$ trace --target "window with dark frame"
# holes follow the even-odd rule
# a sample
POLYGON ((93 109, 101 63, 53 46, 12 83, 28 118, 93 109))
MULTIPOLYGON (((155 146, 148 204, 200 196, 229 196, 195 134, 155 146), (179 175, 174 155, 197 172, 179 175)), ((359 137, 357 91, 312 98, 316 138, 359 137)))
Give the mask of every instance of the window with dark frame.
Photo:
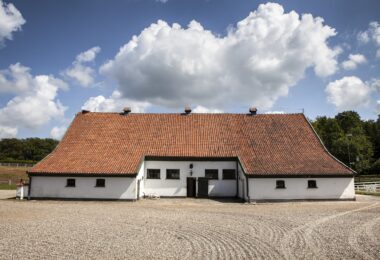
POLYGON ((317 184, 316 180, 308 180, 308 188, 317 188, 317 184))
POLYGON ((218 169, 206 169, 205 172, 205 178, 214 179, 218 179, 218 169))
POLYGON ((94 187, 105 187, 105 179, 96 179, 96 186, 94 187))
POLYGON ((166 172, 166 179, 180 179, 180 170, 178 169, 167 169, 166 172))
POLYGON ((160 169, 147 169, 147 179, 160 179, 160 169))
POLYGON ((285 185, 285 181, 283 180, 277 180, 276 183, 276 189, 285 189, 286 188, 285 185))
POLYGON ((67 182, 66 187, 75 187, 76 181, 75 179, 67 179, 67 182))
POLYGON ((236 173, 234 169, 223 169, 222 175, 222 179, 225 180, 235 180, 236 178, 236 173))

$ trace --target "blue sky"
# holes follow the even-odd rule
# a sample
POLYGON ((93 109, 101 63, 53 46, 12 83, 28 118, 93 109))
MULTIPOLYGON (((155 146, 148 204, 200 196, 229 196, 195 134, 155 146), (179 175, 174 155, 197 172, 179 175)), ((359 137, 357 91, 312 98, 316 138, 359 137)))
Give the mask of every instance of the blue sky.
POLYGON ((261 113, 274 112, 298 113, 304 109, 306 116, 312 119, 319 115, 333 116, 340 111, 355 110, 365 119, 376 119, 380 111, 378 103, 380 87, 380 1, 279 1, 275 4, 262 1, 186 1, 172 0, 164 1, 146 0, 114 1, 88 0, 44 1, 0 1, 0 137, 60 137, 78 111, 84 108, 94 111, 121 111, 123 106, 131 106, 134 112, 181 112, 185 105, 191 105, 196 112, 222 112, 245 113, 250 105, 257 106, 261 113))

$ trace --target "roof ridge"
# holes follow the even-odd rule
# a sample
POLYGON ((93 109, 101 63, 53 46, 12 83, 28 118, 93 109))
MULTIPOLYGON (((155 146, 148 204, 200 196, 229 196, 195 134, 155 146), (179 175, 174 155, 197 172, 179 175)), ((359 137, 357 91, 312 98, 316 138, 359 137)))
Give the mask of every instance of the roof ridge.
MULTIPOLYGON (((181 112, 179 113, 171 112, 165 113, 167 112, 155 112, 143 113, 135 112, 131 112, 127 114, 129 115, 133 114, 134 115, 181 115, 185 114, 181 112)), ((186 116, 190 116, 194 114, 199 115, 252 115, 249 113, 234 113, 230 112, 222 113, 202 113, 192 112, 186 116)), ((267 113, 269 114, 263 113, 265 114, 256 114, 251 116, 278 116, 297 115, 305 115, 302 113, 267 113)), ((81 111, 76 114, 103 114, 118 115, 122 115, 122 112, 109 112, 97 111, 93 112, 91 111, 87 111, 84 113, 81 111)))

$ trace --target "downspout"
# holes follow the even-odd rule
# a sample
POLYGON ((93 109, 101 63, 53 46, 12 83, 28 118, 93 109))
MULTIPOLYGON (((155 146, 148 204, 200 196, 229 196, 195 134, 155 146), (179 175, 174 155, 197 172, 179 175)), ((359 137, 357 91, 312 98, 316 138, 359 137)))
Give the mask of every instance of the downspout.
POLYGON ((239 196, 239 177, 240 179, 238 168, 238 161, 236 161, 236 198, 240 197, 239 196))
MULTIPOLYGON (((238 162, 242 170, 242 172, 246 179, 246 189, 247 201, 250 202, 251 202, 249 194, 249 188, 248 177, 242 164, 241 163, 239 158, 238 157, 238 162)), ((244 189, 243 190, 243 196, 244 198, 242 199, 245 199, 244 193, 244 189)), ((244 187, 244 186, 243 184, 243 189, 244 187)))
POLYGON ((245 173, 246 180, 246 184, 247 196, 248 202, 252 202, 251 201, 249 194, 249 181, 247 180, 249 180, 246 174, 245 173))
POLYGON ((32 176, 29 175, 31 174, 28 174, 29 180, 28 195, 28 200, 32 199, 31 198, 31 194, 32 180, 32 176))

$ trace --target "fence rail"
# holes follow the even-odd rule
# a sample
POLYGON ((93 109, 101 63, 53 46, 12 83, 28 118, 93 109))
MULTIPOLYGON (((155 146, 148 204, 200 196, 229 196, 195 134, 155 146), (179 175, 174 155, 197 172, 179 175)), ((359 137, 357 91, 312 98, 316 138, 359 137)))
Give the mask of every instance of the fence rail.
POLYGON ((0 184, 5 184, 12 185, 12 180, 8 179, 10 180, 0 180, 0 184))
POLYGON ((355 190, 358 191, 377 192, 375 191, 380 190, 380 182, 357 182, 359 183, 355 183, 355 190))
POLYGON ((0 162, 0 166, 16 167, 32 167, 36 164, 28 163, 8 163, 0 162))

